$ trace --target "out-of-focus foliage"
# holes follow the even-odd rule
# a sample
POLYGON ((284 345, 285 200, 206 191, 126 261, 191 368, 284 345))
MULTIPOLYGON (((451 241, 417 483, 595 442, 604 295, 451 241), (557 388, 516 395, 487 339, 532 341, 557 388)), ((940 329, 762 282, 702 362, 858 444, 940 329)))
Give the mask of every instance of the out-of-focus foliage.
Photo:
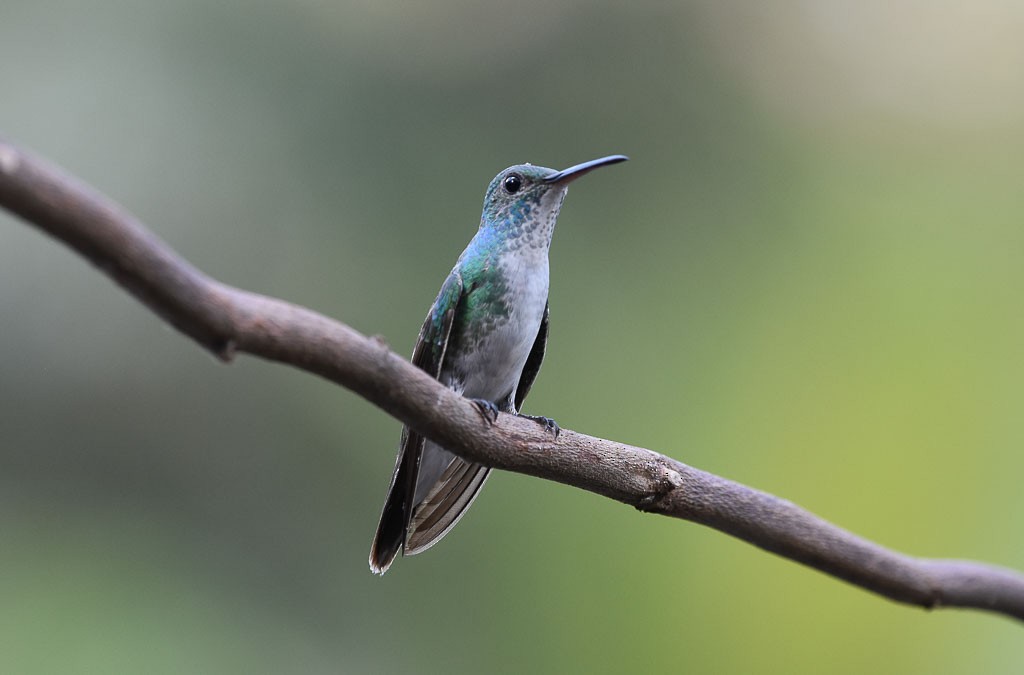
MULTIPOLYGON (((573 185, 552 249, 552 335, 548 359, 526 408, 575 429, 643 445, 786 497, 860 534, 915 555, 969 557, 1024 569, 1024 188, 1024 10, 1016 3, 751 2, 605 3, 524 0, 487 6, 469 2, 46 2, 6 0, 0 6, 0 132, 46 155, 125 204, 189 259, 221 280, 311 306, 408 351, 436 289, 476 227, 484 186, 500 168, 524 161, 559 167, 617 151, 634 158, 573 185)), ((365 558, 393 463, 400 425, 355 396, 299 372, 245 358, 226 368, 174 333, 77 257, 4 214, 0 232, 0 666, 3 672, 361 672, 1020 673, 1024 668, 1020 626, 986 614, 900 607, 703 528, 645 515, 592 495, 518 476, 496 474, 466 519, 440 546, 374 579, 365 558)))

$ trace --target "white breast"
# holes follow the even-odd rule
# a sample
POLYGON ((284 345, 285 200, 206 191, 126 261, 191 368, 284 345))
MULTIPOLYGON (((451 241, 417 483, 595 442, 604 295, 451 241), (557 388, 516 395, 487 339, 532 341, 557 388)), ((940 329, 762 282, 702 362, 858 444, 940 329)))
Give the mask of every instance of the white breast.
POLYGON ((537 251, 535 256, 521 250, 515 254, 508 254, 499 261, 499 265, 509 281, 509 288, 516 300, 510 308, 508 317, 501 320, 492 332, 488 334, 479 347, 466 354, 458 355, 457 370, 464 374, 463 382, 452 382, 451 386, 467 397, 484 399, 500 403, 500 399, 514 391, 540 328, 549 288, 549 272, 546 251, 537 251))

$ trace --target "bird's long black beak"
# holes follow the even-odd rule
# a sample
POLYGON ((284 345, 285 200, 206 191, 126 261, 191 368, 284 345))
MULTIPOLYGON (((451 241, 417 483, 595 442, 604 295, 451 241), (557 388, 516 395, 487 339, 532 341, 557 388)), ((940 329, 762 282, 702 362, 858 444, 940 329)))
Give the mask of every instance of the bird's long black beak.
POLYGON ((584 175, 597 168, 629 160, 627 156, 621 155, 612 155, 582 163, 563 170, 555 172, 543 178, 543 182, 548 183, 568 183, 584 175))

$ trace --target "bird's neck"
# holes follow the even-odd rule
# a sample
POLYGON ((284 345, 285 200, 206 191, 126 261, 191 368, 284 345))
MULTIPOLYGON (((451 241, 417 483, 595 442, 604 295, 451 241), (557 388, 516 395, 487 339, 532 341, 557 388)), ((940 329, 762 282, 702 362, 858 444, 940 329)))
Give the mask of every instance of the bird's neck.
POLYGON ((547 242, 539 247, 521 239, 498 236, 495 232, 482 227, 462 255, 456 267, 462 279, 468 302, 467 307, 471 314, 480 311, 488 314, 507 315, 512 306, 525 299, 542 296, 546 299, 549 272, 547 242))
POLYGON ((551 218, 523 220, 510 219, 493 222, 482 221, 480 228, 468 247, 466 253, 474 255, 504 257, 508 255, 523 256, 529 258, 546 257, 550 247, 555 221, 553 214, 551 218))

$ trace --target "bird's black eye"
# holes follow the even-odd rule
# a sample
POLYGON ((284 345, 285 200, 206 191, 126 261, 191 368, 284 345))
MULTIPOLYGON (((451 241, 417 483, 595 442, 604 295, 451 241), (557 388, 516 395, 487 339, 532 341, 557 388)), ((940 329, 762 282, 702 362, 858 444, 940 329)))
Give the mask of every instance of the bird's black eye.
POLYGON ((503 180, 503 189, 509 194, 514 194, 522 188, 522 178, 517 174, 510 174, 503 180))

